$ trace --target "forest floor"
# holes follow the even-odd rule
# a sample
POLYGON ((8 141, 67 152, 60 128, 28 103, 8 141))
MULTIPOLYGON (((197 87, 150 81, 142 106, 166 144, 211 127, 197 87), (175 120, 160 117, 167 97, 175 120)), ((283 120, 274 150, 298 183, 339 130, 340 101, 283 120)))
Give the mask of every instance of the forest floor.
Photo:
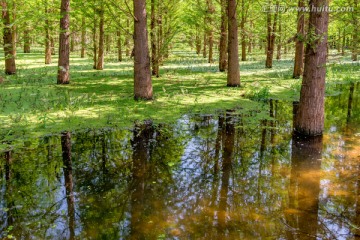
MULTIPOLYGON (((226 73, 220 73, 216 62, 208 65, 207 60, 190 52, 173 51, 171 58, 167 60, 161 68, 161 77, 153 78, 154 100, 147 102, 137 102, 133 100, 133 61, 127 58, 121 63, 117 62, 114 55, 109 55, 105 62, 105 70, 97 71, 92 69, 92 62, 90 58, 82 59, 73 54, 71 61, 71 84, 64 86, 56 85, 57 57, 54 55, 54 63, 50 65, 44 65, 43 53, 39 50, 29 54, 24 54, 20 51, 17 55, 17 76, 3 76, 5 81, 0 84, 0 120, 1 124, 0 137, 0 152, 8 147, 9 142, 12 147, 20 146, 26 143, 31 144, 32 139, 51 134, 58 134, 63 131, 75 131, 90 128, 94 129, 108 127, 132 128, 134 122, 150 119, 156 123, 173 123, 185 114, 211 114, 217 111, 229 109, 237 109, 241 111, 256 111, 256 118, 267 118, 268 110, 261 103, 269 98, 274 99, 291 101, 298 100, 301 85, 301 81, 292 79, 292 72, 293 62, 290 55, 279 61, 275 60, 273 69, 265 69, 263 55, 259 53, 249 56, 249 61, 240 63, 241 69, 241 88, 226 88, 226 73)), ((327 79, 328 84, 337 83, 346 83, 360 80, 360 62, 351 62, 349 56, 341 57, 334 53, 329 59, 327 79)), ((328 90, 327 95, 337 94, 328 90)), ((4 66, 2 60, 0 66, 4 66)))

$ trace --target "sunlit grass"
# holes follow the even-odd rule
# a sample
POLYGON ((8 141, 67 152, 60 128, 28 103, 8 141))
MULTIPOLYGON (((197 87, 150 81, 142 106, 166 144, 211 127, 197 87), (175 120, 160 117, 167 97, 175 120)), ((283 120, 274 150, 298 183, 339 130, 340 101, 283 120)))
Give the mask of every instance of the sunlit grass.
MULTIPOLYGON (((274 61, 274 69, 265 69, 263 61, 255 60, 240 63, 242 87, 238 88, 226 88, 226 73, 219 73, 217 63, 208 64, 206 59, 185 51, 176 51, 164 64, 161 68, 161 78, 153 78, 154 94, 154 100, 149 102, 134 102, 133 97, 133 78, 132 59, 126 58, 124 62, 119 63, 108 56, 104 71, 97 71, 93 69, 91 59, 82 59, 74 55, 71 59, 71 84, 66 86, 56 86, 56 56, 53 56, 54 63, 47 66, 43 63, 43 55, 38 53, 32 54, 18 54, 17 59, 18 72, 16 76, 5 76, 5 82, 0 85, 0 118, 2 125, 0 132, 0 141, 12 144, 47 134, 56 134, 62 131, 111 126, 131 128, 135 121, 147 119, 151 119, 156 123, 173 123, 183 115, 191 113, 213 113, 220 110, 239 108, 249 111, 259 108, 263 101, 269 98, 292 101, 298 99, 302 81, 292 79, 292 64, 291 55, 286 56, 286 60, 274 61)), ((360 78, 359 65, 349 61, 347 56, 342 63, 329 63, 328 78, 329 83, 358 81, 360 78)), ((5 67, 2 60, 0 66, 5 67)))

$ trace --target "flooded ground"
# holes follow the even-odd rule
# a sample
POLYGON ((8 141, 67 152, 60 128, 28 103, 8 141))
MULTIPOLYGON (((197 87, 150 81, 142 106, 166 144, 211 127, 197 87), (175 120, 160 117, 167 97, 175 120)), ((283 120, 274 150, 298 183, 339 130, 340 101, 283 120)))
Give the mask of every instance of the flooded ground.
POLYGON ((356 239, 360 236, 360 133, 359 84, 346 85, 338 85, 335 89, 341 93, 327 98, 326 134, 322 137, 304 139, 292 135, 293 104, 274 100, 268 101, 260 111, 266 110, 269 116, 259 119, 256 113, 242 113, 240 109, 207 116, 185 116, 174 126, 154 126, 149 122, 137 124, 133 130, 102 129, 44 137, 35 147, 19 149, 2 154, 0 173, 0 238, 33 239, 356 239))

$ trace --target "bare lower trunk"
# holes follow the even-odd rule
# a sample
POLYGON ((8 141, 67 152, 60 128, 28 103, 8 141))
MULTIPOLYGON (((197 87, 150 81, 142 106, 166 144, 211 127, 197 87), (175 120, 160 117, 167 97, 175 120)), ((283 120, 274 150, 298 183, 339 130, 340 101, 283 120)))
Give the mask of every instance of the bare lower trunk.
POLYGON ((198 26, 197 26, 195 38, 196 44, 196 54, 199 55, 200 55, 201 51, 201 38, 198 31, 199 30, 198 26))
POLYGON ((221 0, 221 25, 220 29, 221 33, 220 39, 219 54, 219 70, 220 72, 224 72, 227 68, 227 43, 228 39, 227 30, 227 5, 226 0, 221 0))
POLYGON ((93 69, 96 69, 97 67, 97 47, 98 49, 97 44, 97 24, 96 9, 94 8, 93 30, 93 34, 92 39, 93 37, 93 69))
POLYGON ((51 51, 51 55, 56 55, 55 46, 55 41, 54 37, 50 36, 50 41, 51 51))
POLYGON ((153 99, 153 91, 151 78, 150 63, 149 51, 148 44, 148 39, 146 9, 146 0, 138 0, 134 2, 134 15, 135 19, 134 24, 134 96, 135 100, 143 99, 148 100, 153 99))
POLYGON ((2 9, 3 33, 3 44, 5 59, 5 74, 11 75, 16 74, 16 67, 13 46, 13 40, 12 29, 10 21, 9 11, 8 9, 7 2, 4 0, 1 1, 2 9))
POLYGON ((344 27, 342 38, 342 44, 341 55, 344 56, 345 54, 346 39, 346 31, 344 27))
POLYGON ((208 43, 207 34, 205 30, 204 35, 203 39, 204 37, 203 42, 203 58, 207 58, 207 41, 208 43))
POLYGON ((238 33, 237 18, 236 9, 237 1, 235 0, 228 0, 228 56, 228 67, 227 86, 232 87, 236 87, 240 86, 240 74, 239 64, 238 41, 238 33))
POLYGON ((241 21, 240 25, 241 37, 241 61, 247 61, 246 43, 245 25, 246 18, 245 17, 245 0, 241 0, 242 9, 241 12, 241 21))
POLYGON ((279 60, 281 59, 281 55, 282 43, 282 37, 281 39, 282 33, 282 27, 281 14, 279 17, 279 27, 278 31, 277 46, 277 52, 276 59, 279 60))
MULTIPOLYGON (((324 129, 324 109, 325 87, 327 43, 328 20, 329 16, 326 11, 317 12, 313 11, 310 12, 309 27, 309 32, 313 34, 313 40, 307 43, 305 58, 304 73, 301 91, 300 101, 295 123, 295 131, 301 134, 313 136, 322 134, 324 129)), ((310 9, 319 9, 324 6, 328 6, 327 0, 310 0, 310 9)))
POLYGON ((99 44, 98 55, 98 59, 96 67, 97 70, 103 70, 104 68, 104 50, 105 45, 104 20, 104 4, 103 2, 101 8, 100 13, 99 32, 99 44))
POLYGON ((128 58, 130 55, 131 50, 130 47, 129 33, 130 31, 130 22, 128 18, 126 22, 127 24, 127 28, 129 32, 126 33, 125 40, 125 49, 126 47, 125 53, 128 58))
MULTIPOLYGON (((301 77, 303 73, 304 63, 304 51, 305 31, 305 12, 299 11, 298 15, 297 30, 296 41, 295 60, 294 67, 293 78, 297 79, 301 77)), ((298 4, 299 8, 301 8, 305 7, 305 1, 303 0, 299 0, 298 4)))
POLYGON ((60 24, 59 49, 58 73, 57 78, 57 83, 60 84, 69 84, 70 82, 69 62, 70 54, 69 38, 70 34, 69 32, 70 22, 70 18, 69 14, 70 10, 70 0, 62 0, 61 2, 60 17, 61 15, 60 24))

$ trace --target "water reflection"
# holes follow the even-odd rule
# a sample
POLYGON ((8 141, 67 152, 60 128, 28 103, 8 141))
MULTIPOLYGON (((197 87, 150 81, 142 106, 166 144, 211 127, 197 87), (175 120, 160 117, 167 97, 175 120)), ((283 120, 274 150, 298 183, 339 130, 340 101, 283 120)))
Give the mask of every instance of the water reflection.
POLYGON ((354 239, 359 236, 360 216, 359 148, 360 114, 358 85, 342 86, 344 94, 327 99, 327 110, 326 133, 323 138, 303 139, 292 135, 292 116, 296 111, 296 104, 272 100, 263 105, 265 117, 257 118, 257 112, 225 111, 215 115, 185 116, 172 126, 155 125, 150 122, 136 123, 133 130, 109 129, 91 130, 74 133, 65 132, 57 136, 47 136, 34 148, 17 149, 2 156, 0 167, 0 239, 10 235, 20 239, 228 239, 354 239))
POLYGON ((309 239, 317 239, 318 219, 319 200, 321 172, 321 163, 323 143, 322 136, 318 137, 304 137, 294 135, 292 141, 291 173, 290 177, 289 198, 289 207, 284 214, 287 216, 287 224, 291 227, 291 231, 288 235, 288 239, 297 239, 298 234, 302 237, 306 236, 309 239))

